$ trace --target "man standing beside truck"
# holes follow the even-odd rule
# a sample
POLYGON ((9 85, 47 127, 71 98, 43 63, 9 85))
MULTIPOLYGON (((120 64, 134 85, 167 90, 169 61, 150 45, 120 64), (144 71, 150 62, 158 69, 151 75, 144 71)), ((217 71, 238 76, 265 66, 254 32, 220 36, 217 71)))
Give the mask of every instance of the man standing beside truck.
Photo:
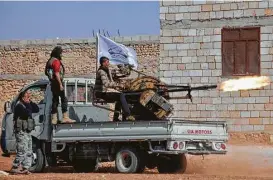
POLYGON ((13 117, 14 125, 14 131, 17 145, 16 146, 16 155, 12 168, 10 172, 12 174, 30 174, 29 169, 31 167, 32 161, 32 138, 30 134, 33 129, 34 131, 35 125, 34 121, 32 117, 32 113, 36 113, 39 112, 39 107, 34 103, 30 100, 30 93, 27 91, 23 92, 19 95, 19 101, 16 106, 14 112, 14 119, 13 117), (22 171, 18 170, 20 165, 22 165, 22 171))
POLYGON ((47 62, 45 69, 45 73, 48 77, 51 83, 51 89, 53 98, 52 99, 52 124, 57 124, 58 119, 57 118, 57 109, 59 102, 59 96, 61 99, 61 105, 62 109, 63 117, 62 123, 73 123, 76 121, 69 118, 68 113, 67 106, 68 108, 68 103, 67 99, 65 95, 63 84, 63 80, 65 72, 65 69, 61 61, 62 59, 62 54, 63 50, 60 46, 56 46, 52 51, 50 57, 50 58, 47 62))

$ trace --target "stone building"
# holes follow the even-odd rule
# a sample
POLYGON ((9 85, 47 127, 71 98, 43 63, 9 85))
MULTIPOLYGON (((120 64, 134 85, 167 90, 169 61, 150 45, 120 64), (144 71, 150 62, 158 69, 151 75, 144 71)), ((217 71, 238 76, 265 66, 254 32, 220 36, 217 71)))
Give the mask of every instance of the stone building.
MULTIPOLYGON (((273 34, 273 1, 233 1, 162 1, 160 5, 160 19, 161 23, 160 46, 160 77, 165 81, 174 84, 185 84, 189 83, 193 85, 212 84, 217 84, 226 80, 241 77, 258 75, 269 76, 272 81, 273 73, 273 34)), ((273 87, 272 83, 270 85, 258 90, 252 90, 228 92, 221 92, 217 90, 195 92, 192 104, 189 100, 174 100, 176 110, 175 115, 186 119, 209 120, 219 121, 226 120, 229 125, 229 131, 237 132, 238 131, 273 131, 273 87)))

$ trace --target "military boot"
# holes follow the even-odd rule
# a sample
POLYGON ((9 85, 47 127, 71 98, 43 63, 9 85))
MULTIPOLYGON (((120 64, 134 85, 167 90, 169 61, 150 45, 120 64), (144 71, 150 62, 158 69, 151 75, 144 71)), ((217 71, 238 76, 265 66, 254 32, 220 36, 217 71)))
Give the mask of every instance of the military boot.
POLYGON ((62 123, 75 123, 76 121, 69 118, 68 113, 66 112, 64 113, 63 114, 63 118, 62 123))
POLYGON ((55 114, 52 114, 52 120, 51 121, 53 125, 56 125, 58 120, 57 117, 57 113, 53 113, 55 114))

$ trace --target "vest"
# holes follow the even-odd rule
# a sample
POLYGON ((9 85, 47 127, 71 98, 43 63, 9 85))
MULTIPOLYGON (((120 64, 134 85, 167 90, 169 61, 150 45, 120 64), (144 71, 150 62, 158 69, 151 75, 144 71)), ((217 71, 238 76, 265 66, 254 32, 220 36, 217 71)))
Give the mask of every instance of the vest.
MULTIPOLYGON (((53 57, 49 59, 46 64, 45 69, 45 75, 50 79, 48 80, 52 80, 56 79, 53 68, 52 69, 52 64, 54 60, 58 60, 59 59, 53 57)), ((61 66, 60 69, 60 73, 61 81, 64 77, 65 70, 63 65, 61 61, 60 62, 61 66)))

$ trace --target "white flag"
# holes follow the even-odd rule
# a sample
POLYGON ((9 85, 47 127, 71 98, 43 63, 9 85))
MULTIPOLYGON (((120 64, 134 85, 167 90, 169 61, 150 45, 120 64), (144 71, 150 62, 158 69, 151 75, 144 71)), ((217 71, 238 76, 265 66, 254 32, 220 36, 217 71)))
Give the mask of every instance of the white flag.
POLYGON ((104 56, 109 58, 110 65, 111 64, 115 65, 124 64, 129 64, 133 66, 133 69, 137 69, 138 66, 137 57, 135 50, 129 47, 127 47, 122 44, 117 43, 110 39, 102 35, 98 34, 97 35, 98 56, 97 59, 99 64, 99 61, 100 57, 104 56))

